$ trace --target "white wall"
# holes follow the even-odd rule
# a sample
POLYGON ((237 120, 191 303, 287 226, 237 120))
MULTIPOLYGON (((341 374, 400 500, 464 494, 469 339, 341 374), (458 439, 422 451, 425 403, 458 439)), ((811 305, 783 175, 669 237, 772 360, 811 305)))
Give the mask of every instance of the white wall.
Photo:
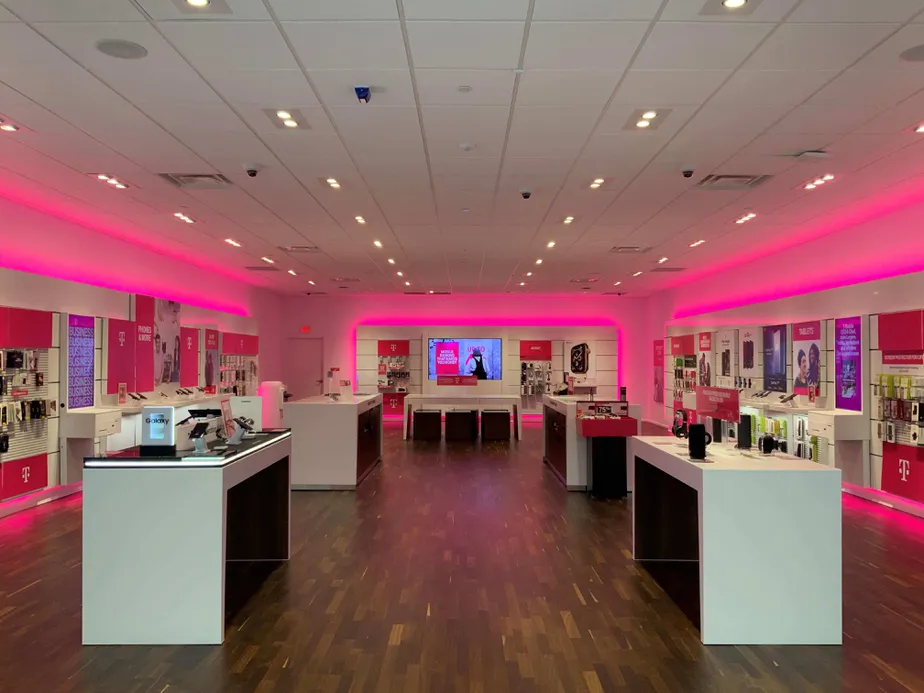
MULTIPOLYGON (((394 326, 397 339, 402 327, 445 326, 477 331, 478 335, 491 336, 500 328, 535 327, 536 339, 553 338, 561 339, 562 328, 589 327, 612 330, 618 343, 620 384, 627 386, 630 401, 638 402, 649 377, 648 369, 627 367, 627 364, 644 363, 651 347, 638 339, 645 323, 644 300, 612 296, 584 296, 562 297, 519 295, 472 295, 430 296, 384 295, 345 297, 324 296, 292 297, 285 299, 281 318, 282 338, 311 336, 324 339, 324 368, 340 367, 344 373, 356 374, 356 349, 357 329, 360 325, 394 326), (547 327, 555 337, 540 334, 547 327)), ((507 356, 504 370, 510 365, 507 356)))

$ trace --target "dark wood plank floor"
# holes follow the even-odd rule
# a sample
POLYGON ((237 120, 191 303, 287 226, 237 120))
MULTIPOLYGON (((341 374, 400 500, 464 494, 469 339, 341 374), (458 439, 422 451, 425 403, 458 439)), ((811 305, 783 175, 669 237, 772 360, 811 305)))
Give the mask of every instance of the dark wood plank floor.
POLYGON ((844 549, 845 645, 841 647, 704 647, 680 611, 631 560, 631 525, 625 502, 590 502, 583 494, 567 493, 541 463, 541 430, 530 424, 521 443, 450 447, 402 442, 398 427, 386 428, 386 460, 356 492, 296 493, 293 498, 293 561, 275 570, 233 618, 223 647, 80 647, 80 497, 75 497, 0 521, 0 692, 180 693, 238 692, 413 693, 601 692, 796 691, 924 691, 924 522, 847 496, 844 503, 844 549))

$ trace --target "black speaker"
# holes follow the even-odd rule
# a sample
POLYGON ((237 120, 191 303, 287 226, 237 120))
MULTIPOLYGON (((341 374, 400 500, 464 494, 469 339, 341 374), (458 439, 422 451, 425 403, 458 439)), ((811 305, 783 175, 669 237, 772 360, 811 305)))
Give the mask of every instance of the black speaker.
POLYGON ((712 436, 707 432, 704 424, 691 424, 688 429, 689 447, 690 458, 696 460, 702 460, 706 459, 706 446, 712 442, 712 436))
POLYGON ((716 418, 712 418, 712 440, 718 443, 723 441, 723 421, 716 418))
POLYGON ((745 450, 750 450, 752 443, 752 428, 751 415, 741 415, 737 431, 737 437, 738 439, 737 448, 745 450))

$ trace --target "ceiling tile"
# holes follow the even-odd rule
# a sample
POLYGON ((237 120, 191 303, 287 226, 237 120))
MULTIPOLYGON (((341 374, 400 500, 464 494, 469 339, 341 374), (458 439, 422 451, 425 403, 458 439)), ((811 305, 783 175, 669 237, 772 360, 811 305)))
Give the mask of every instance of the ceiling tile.
POLYGON ((836 76, 838 71, 798 70, 738 70, 709 103, 727 106, 750 105, 785 105, 794 106, 802 102, 836 76))
POLYGON ((732 74, 732 70, 630 70, 626 75, 615 96, 613 103, 631 105, 637 108, 675 104, 685 104, 698 105, 706 101, 713 92, 732 74))
POLYGON ((814 70, 840 70, 847 67, 898 28, 898 25, 884 24, 787 24, 778 28, 744 65, 747 70, 800 70, 810 66, 814 70))
POLYGON ((233 103, 242 103, 259 104, 266 108, 294 108, 317 105, 318 100, 300 69, 267 70, 249 69, 235 69, 209 73, 208 83, 225 99, 233 103))
POLYGON ((501 3, 494 0, 468 0, 462 3, 455 0, 403 0, 406 19, 411 20, 514 20, 525 21, 529 5, 529 0, 507 0, 501 3))
POLYGON ((511 105, 515 75, 512 70, 464 70, 442 69, 420 69, 418 65, 415 74, 419 98, 421 105, 507 105, 511 105), (459 91, 460 87, 471 87, 470 90, 459 91))
POLYGON ((349 70, 315 70, 310 72, 310 77, 319 96, 327 106, 355 106, 361 108, 383 106, 414 106, 415 102, 409 71, 405 69, 391 70, 359 69, 349 70), (358 101, 354 89, 356 85, 372 86, 371 102, 367 104, 358 101))
POLYGON ((804 105, 795 109, 786 117, 772 128, 772 132, 781 133, 848 133, 858 128, 884 110, 879 104, 857 104, 849 108, 827 105, 804 105))
POLYGON ((268 0, 279 21, 294 20, 398 20, 397 6, 394 0, 351 0, 347 2, 314 2, 302 0, 268 0))
POLYGON ((920 0, 890 0, 886 2, 878 3, 865 0, 804 0, 787 19, 791 22, 870 22, 874 23, 889 22, 905 22, 924 8, 920 0))
POLYGON ((522 75, 517 96, 517 104, 523 106, 602 105, 607 102, 621 75, 622 71, 586 70, 529 70, 522 75))
POLYGON ((524 31, 524 22, 437 22, 416 21, 406 24, 415 68, 445 68, 510 69, 517 67, 524 31))
POLYGON ((282 26, 304 66, 307 70, 338 69, 408 69, 407 56, 400 24, 396 22, 284 22, 282 26))
POLYGON ((455 157, 500 157, 506 133, 510 109, 504 106, 441 107, 439 106, 423 107, 424 124, 431 155, 437 155, 455 157), (461 149, 461 144, 474 146, 469 152, 461 149))
POLYGON ((888 107, 893 105, 924 89, 924 82, 920 74, 910 71, 875 71, 848 69, 811 98, 808 103, 812 105, 838 105, 847 106, 856 104, 875 103, 888 107))
POLYGON ((232 69, 295 69, 297 65, 283 39, 273 23, 265 22, 232 22, 222 21, 172 22, 160 22, 158 27, 172 44, 196 67, 208 75, 232 69))
POLYGON ((638 69, 735 69, 774 27, 768 24, 745 23, 659 22, 648 37, 634 65, 638 69))
MULTIPOLYGON (((910 48, 924 44, 924 24, 913 24, 904 27, 888 38, 862 58, 854 67, 861 69, 902 70, 920 73, 921 69, 921 62, 903 61, 898 57, 902 52, 910 48)), ((920 17, 924 20, 924 12, 920 17)))
POLYGON ((617 3, 610 0, 536 0, 533 21, 550 20, 649 20, 654 18, 661 4, 661 0, 623 0, 617 3))
POLYGON ((536 23, 531 26, 524 64, 525 69, 598 69, 621 70, 627 66, 648 27, 646 22, 557 22, 553 23, 536 23))
POLYGON ((17 17, 7 10, 0 5, 0 22, 15 22, 19 21, 17 17))
POLYGON ((68 0, 64 3, 60 0, 4 0, 4 5, 26 22, 81 22, 104 21, 146 21, 145 17, 129 3, 119 0, 68 0))

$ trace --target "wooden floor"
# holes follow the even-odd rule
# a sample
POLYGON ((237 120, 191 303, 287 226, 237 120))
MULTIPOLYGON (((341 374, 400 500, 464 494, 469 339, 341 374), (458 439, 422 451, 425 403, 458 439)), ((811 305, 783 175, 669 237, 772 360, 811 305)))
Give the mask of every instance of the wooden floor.
POLYGON ((545 691, 697 692, 702 691, 924 691, 924 522, 847 496, 844 503, 844 647, 704 647, 682 613, 630 559, 631 527, 626 502, 591 502, 581 493, 568 493, 542 464, 539 426, 527 425, 522 442, 474 447, 403 443, 398 427, 387 427, 385 461, 356 492, 296 493, 293 498, 293 560, 274 571, 230 622, 223 647, 80 647, 80 496, 0 520, 0 691, 19 693, 73 691, 96 693, 322 692, 331 693, 493 693, 545 691))

